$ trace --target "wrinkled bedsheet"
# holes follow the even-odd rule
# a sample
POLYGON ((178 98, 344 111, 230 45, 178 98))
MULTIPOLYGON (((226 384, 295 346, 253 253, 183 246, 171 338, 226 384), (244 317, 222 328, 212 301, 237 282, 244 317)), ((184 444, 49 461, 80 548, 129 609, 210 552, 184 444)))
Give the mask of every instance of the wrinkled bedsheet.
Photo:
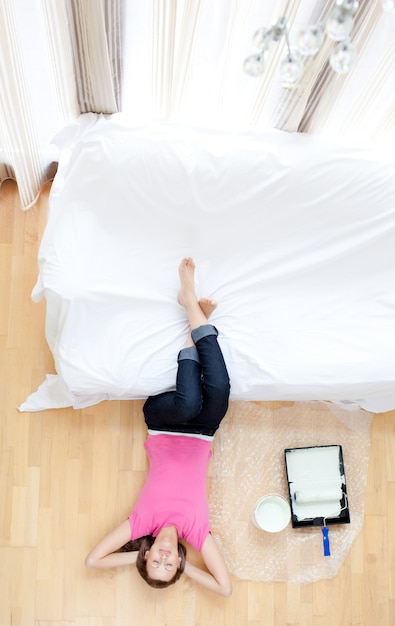
POLYGON ((51 189, 48 221, 39 251, 39 272, 32 296, 34 301, 46 298, 46 337, 54 358, 56 374, 43 374, 43 384, 18 407, 25 412, 68 406, 79 408, 108 399, 138 399, 175 387, 177 351, 184 345, 188 330, 185 313, 177 301, 179 259, 192 255, 196 261, 198 295, 214 297, 219 304, 211 319, 219 331, 219 339, 230 374, 233 400, 324 400, 353 403, 373 412, 395 409, 395 163, 367 148, 337 145, 324 138, 273 130, 263 133, 223 133, 158 122, 137 129, 121 114, 107 116, 90 114, 80 116, 54 139, 59 148, 59 169, 51 189))

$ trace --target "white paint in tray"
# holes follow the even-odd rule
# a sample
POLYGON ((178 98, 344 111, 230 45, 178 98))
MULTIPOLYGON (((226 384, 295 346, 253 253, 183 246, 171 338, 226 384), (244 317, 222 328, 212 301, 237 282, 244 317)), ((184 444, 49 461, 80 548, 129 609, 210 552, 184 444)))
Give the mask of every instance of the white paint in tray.
POLYGON ((286 460, 290 492, 293 512, 299 521, 303 521, 316 518, 328 518, 339 517, 341 510, 341 500, 343 496, 342 486, 345 482, 345 478, 340 469, 339 462, 339 446, 325 446, 319 447, 293 449, 287 452, 286 460))

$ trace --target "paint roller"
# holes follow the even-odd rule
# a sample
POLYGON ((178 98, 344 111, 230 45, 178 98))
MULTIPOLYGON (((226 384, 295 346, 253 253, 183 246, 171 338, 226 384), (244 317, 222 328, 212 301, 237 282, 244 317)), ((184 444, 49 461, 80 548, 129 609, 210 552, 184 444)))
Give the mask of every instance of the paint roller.
POLYGON ((293 495, 293 498, 296 503, 301 505, 306 504, 306 505, 311 504, 323 503, 338 502, 343 498, 343 492, 340 486, 328 489, 322 490, 320 492, 314 491, 310 491, 296 490, 293 495))
MULTIPOLYGON (((293 495, 294 502, 300 505, 305 505, 321 503, 339 503, 343 497, 344 493, 341 487, 337 486, 336 487, 326 488, 319 492, 315 491, 308 491, 296 490, 293 495)), ((324 556, 330 556, 330 544, 328 530, 325 518, 322 526, 324 556)))

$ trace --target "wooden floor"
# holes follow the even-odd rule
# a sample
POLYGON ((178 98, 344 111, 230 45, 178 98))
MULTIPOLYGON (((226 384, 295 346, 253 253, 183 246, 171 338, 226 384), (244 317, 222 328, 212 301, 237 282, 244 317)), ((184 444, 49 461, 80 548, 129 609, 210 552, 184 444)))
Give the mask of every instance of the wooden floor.
POLYGON ((0 490, 0 626, 285 626, 394 626, 395 616, 395 412, 374 416, 364 526, 336 578, 305 585, 235 581, 231 599, 223 599, 195 587, 185 579, 172 588, 156 591, 149 588, 132 569, 105 572, 84 569, 84 557, 97 539, 127 516, 144 478, 146 463, 142 445, 145 435, 139 402, 111 402, 76 411, 69 409, 28 414, 18 412, 17 407, 42 381, 45 373, 53 371, 53 363, 44 338, 44 303, 33 304, 29 296, 37 276, 37 250, 46 220, 48 188, 36 206, 27 212, 21 211, 14 183, 6 182, 0 192, 0 339, 1 349, 0 372, 1 433, 0 490))

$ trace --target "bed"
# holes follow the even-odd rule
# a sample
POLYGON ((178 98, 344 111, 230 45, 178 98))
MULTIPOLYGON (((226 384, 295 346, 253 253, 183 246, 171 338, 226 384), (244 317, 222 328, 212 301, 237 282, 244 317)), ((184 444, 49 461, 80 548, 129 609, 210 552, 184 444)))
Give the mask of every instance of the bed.
POLYGON ((175 387, 176 357, 188 334, 185 313, 177 301, 178 284, 177 265, 184 255, 196 260, 198 295, 216 298, 219 304, 212 318, 230 372, 233 400, 329 401, 380 412, 395 409, 395 164, 391 157, 369 147, 340 145, 322 137, 272 130, 265 132, 218 132, 158 121, 137 128, 122 114, 107 116, 90 113, 81 116, 54 137, 59 150, 59 167, 51 190, 48 219, 39 252, 37 281, 31 296, 35 302, 46 299, 46 338, 54 358, 55 373, 43 373, 43 383, 18 407, 24 412, 71 406, 78 409, 106 400, 140 399, 175 387))

